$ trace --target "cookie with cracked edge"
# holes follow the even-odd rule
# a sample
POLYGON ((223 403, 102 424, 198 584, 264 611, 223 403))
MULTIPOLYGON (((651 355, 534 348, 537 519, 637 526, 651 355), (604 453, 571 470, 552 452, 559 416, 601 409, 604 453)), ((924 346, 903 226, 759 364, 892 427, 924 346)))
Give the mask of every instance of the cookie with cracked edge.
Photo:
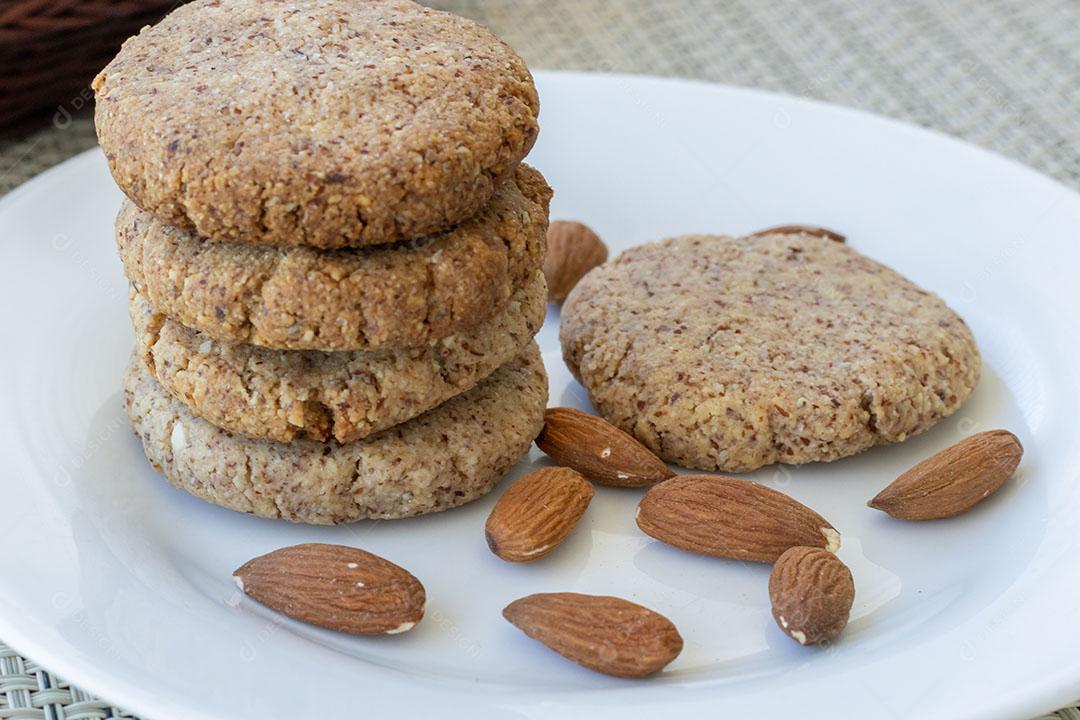
POLYGON ((793 464, 835 460, 880 444, 897 442, 921 432, 956 410, 972 392, 980 375, 981 359, 968 325, 940 299, 889 268, 832 239, 801 233, 737 238, 701 235, 674 238, 634 248, 585 276, 562 308, 560 335, 564 359, 606 419, 636 437, 665 460, 688 468, 740 472, 777 462, 793 464))
POLYGON ((438 232, 477 213, 531 148, 538 134, 539 99, 525 62, 506 44, 477 23, 404 0, 290 0, 198 0, 184 5, 130 39, 94 80, 96 131, 116 183, 135 202, 165 223, 214 239, 257 244, 335 248, 390 243, 438 232))
POLYGON ((287 442, 295 439, 353 441, 408 420, 473 387, 523 350, 543 324, 546 312, 546 284, 540 272, 531 283, 518 291, 496 316, 473 329, 420 348, 327 353, 316 351, 279 351, 248 345, 217 342, 159 313, 136 291, 131 291, 129 308, 135 329, 137 350, 144 368, 173 396, 184 403, 193 413, 222 428, 251 436, 287 442))
POLYGON ((342 444, 297 440, 289 444, 248 438, 216 427, 194 415, 152 379, 134 356, 124 379, 125 406, 135 432, 141 439, 147 458, 172 484, 202 499, 233 510, 309 524, 337 524, 365 518, 389 519, 428 514, 463 504, 486 494, 527 450, 542 425, 547 396, 547 381, 538 347, 532 342, 522 353, 477 386, 418 417, 360 441, 342 444))
POLYGON ((523 164, 477 216, 445 233, 418 240, 374 248, 327 250, 301 247, 275 248, 206 241, 182 230, 166 226, 127 201, 116 220, 116 239, 125 274, 155 309, 217 340, 282 349, 338 351, 419 346, 470 329, 489 319, 504 306, 514 291, 529 283, 543 264, 551 190, 539 172, 523 164))

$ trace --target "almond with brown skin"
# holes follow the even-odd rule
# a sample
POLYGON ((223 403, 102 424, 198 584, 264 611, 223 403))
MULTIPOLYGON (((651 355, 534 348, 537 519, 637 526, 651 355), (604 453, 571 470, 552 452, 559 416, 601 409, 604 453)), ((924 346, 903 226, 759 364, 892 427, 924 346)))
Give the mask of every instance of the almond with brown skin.
POLYGON ((608 254, 608 250, 597 234, 584 224, 574 221, 555 221, 550 223, 547 235, 547 252, 543 266, 543 270, 548 286, 548 299, 553 302, 562 302, 586 273, 606 261, 608 254))
POLYGON ((751 233, 750 237, 778 234, 804 234, 831 239, 837 242, 845 242, 845 236, 832 230, 822 227, 802 225, 783 225, 768 228, 751 233))
POLYGON ((591 480, 604 485, 624 487, 640 487, 655 484, 674 475, 661 460, 633 437, 600 418, 574 408, 549 408, 545 413, 545 425, 535 442, 540 449, 561 465, 572 468, 591 480))
POLYGON ((241 590, 260 603, 292 618, 330 629, 353 634, 394 634, 410 630, 423 617, 426 599, 424 587, 412 574, 388 560, 356 548, 329 544, 302 544, 277 550, 249 561, 236 570, 233 576, 241 590))
POLYGON ((855 598, 855 583, 847 566, 830 551, 812 547, 794 547, 788 549, 777 560, 769 577, 769 598, 772 602, 772 613, 777 625, 800 645, 815 645, 829 641, 836 637, 847 624, 855 598))
POLYGON ((998 429, 977 433, 932 456, 905 472, 870 501, 869 506, 883 511, 896 518, 910 520, 926 520, 952 517, 965 512, 1000 488, 1019 465, 1024 450, 1017 436, 1006 430, 998 429))
POLYGON ((493 508, 486 523, 485 534, 488 545, 494 554, 509 562, 529 562, 547 555, 567 538, 585 511, 595 493, 594 487, 577 472, 568 468, 543 468, 521 478, 505 491, 493 508))
POLYGON ((795 546, 819 547, 834 553, 840 544, 840 535, 827 521, 815 512, 787 495, 750 481, 724 476, 682 475, 663 482, 650 489, 639 504, 636 524, 647 534, 670 545, 689 551, 713 556, 761 562, 773 562, 786 550, 795 546))
POLYGON ((674 625, 665 617, 645 607, 616 597, 566 593, 546 593, 530 595, 515 601, 502 610, 504 617, 527 635, 574 662, 600 673, 627 678, 640 678, 656 673, 672 661, 682 651, 683 641, 674 625))

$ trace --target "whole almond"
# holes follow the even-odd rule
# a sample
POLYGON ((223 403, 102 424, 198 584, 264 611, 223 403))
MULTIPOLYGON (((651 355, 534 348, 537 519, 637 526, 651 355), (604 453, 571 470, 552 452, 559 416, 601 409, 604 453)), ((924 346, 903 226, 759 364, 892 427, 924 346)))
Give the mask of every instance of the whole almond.
POLYGON ((665 617, 645 607, 617 597, 566 593, 545 593, 531 595, 515 601, 502 610, 504 617, 527 635, 567 658, 585 667, 604 674, 628 678, 640 678, 656 673, 672 661, 682 651, 683 641, 674 625, 665 617))
POLYGON ((529 562, 545 556, 566 539, 584 513, 595 493, 594 487, 577 472, 568 468, 543 468, 524 476, 506 490, 492 509, 485 527, 486 540, 493 553, 504 560, 512 562, 529 562))
POLYGON ((909 520, 925 520, 952 517, 968 511, 979 502, 998 490, 1017 468, 1023 455, 1023 448, 1017 437, 1007 430, 999 429, 977 433, 932 456, 905 472, 870 501, 869 506, 883 511, 894 517, 909 520))
POLYGON ((826 238, 839 242, 845 242, 845 236, 832 230, 822 227, 803 225, 783 225, 766 228, 750 234, 749 237, 754 237, 777 234, 806 234, 819 237, 826 238))
POLYGON ((640 487, 655 484, 674 475, 661 460, 633 437, 600 418, 572 408, 549 408, 545 413, 545 425, 535 442, 540 449, 561 465, 572 468, 589 479, 604 485, 624 487, 640 487))
POLYGON ((836 637, 846 626, 854 598, 855 589, 851 572, 836 555, 824 549, 812 547, 793 547, 784 552, 777 560, 772 569, 769 581, 769 591, 774 619, 785 633, 803 645, 827 642, 836 637))
POLYGON ((548 286, 548 299, 553 302, 562 302, 586 273, 606 261, 608 254, 608 250, 597 234, 584 224, 574 221, 555 221, 550 223, 547 235, 547 252, 543 266, 543 270, 548 286))
POLYGON ((670 545, 689 551, 713 556, 761 562, 772 562, 792 546, 821 547, 833 553, 840 546, 840 535, 828 522, 815 512, 787 495, 750 481, 724 476, 682 475, 663 482, 650 489, 639 503, 636 523, 647 534, 670 545))
POLYGON ((426 597, 422 584, 406 570, 376 555, 351 547, 328 544, 302 544, 277 550, 249 561, 235 571, 233 577, 243 592, 268 607, 292 618, 330 629, 353 634, 394 634, 410 630, 423 617, 426 597))

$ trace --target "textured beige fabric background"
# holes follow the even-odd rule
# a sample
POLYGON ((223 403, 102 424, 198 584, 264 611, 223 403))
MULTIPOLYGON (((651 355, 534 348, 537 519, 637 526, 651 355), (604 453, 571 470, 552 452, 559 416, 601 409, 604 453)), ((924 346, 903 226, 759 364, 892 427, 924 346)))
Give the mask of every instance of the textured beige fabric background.
MULTIPOLYGON (((861 108, 941 130, 1000 152, 1080 189, 1080 0, 429 0, 431 4, 483 21, 518 49, 534 67, 603 70, 689 77, 776 90, 861 108)), ((54 163, 94 144, 93 128, 87 118, 77 118, 62 129, 50 128, 20 142, 0 144, 0 194, 54 163)))
MULTIPOLYGON (((854 106, 944 131, 1004 154, 1080 189, 1080 0, 433 0, 429 3, 485 22, 520 51, 533 67, 612 71, 688 77, 763 88, 854 106)), ((115 718, 120 711, 79 693, 0 643, 0 718, 115 718)), ((59 123, 16 143, 0 143, 0 195, 58 161, 94 145, 93 127, 85 116, 67 121, 69 106, 60 110, 59 123)), ((1080 708, 1049 716, 1080 720, 1080 708)))

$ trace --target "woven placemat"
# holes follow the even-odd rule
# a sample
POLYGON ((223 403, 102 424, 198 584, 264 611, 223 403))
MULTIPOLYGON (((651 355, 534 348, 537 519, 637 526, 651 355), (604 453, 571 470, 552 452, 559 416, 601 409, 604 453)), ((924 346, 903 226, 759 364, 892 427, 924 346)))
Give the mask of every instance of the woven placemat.
MULTIPOLYGON (((774 90, 857 107, 949 133, 1016 159, 1080 190, 1080 2, 1073 0, 664 0, 432 0, 432 4, 484 22, 523 54, 532 67, 612 71, 688 77, 774 90)), ((74 689, 0 644, 0 719, 130 717, 74 689)), ((95 145, 92 123, 80 110, 81 98, 58 107, 51 125, 19 141, 0 143, 0 195, 59 161, 95 145)), ((1070 708, 1045 717, 1080 720, 1080 708, 1070 708)))
POLYGON ((5 644, 0 643, 0 718, 7 720, 96 720, 104 718, 132 718, 128 714, 60 680, 33 662, 21 656, 5 644))

